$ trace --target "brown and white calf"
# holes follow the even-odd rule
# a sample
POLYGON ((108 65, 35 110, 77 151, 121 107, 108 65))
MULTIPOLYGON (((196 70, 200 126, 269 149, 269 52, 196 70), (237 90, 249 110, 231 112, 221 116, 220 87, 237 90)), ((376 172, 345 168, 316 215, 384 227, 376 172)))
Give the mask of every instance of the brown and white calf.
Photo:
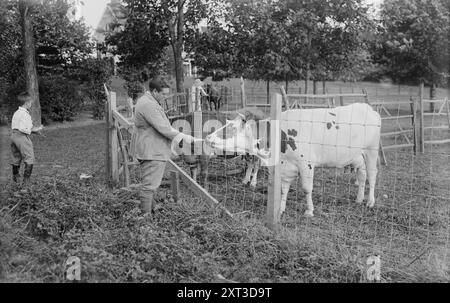
MULTIPOLYGON (((313 205, 312 196, 314 172, 316 167, 330 167, 343 168, 350 165, 356 169, 357 173, 358 186, 357 203, 363 203, 366 179, 367 177, 369 182, 368 207, 373 207, 375 202, 374 194, 377 172, 377 163, 380 138, 381 120, 380 115, 367 104, 363 103, 357 103, 334 108, 300 109, 289 110, 281 113, 280 129, 281 133, 281 152, 280 156, 282 193, 281 198, 281 214, 285 209, 287 196, 291 182, 300 174, 302 187, 306 193, 306 216, 313 216, 313 205)), ((216 149, 245 151, 266 161, 268 153, 258 147, 259 140, 254 132, 254 128, 249 125, 247 115, 238 115, 233 121, 227 121, 227 127, 232 128, 233 137, 222 140, 215 132, 206 137, 206 142, 216 149)))

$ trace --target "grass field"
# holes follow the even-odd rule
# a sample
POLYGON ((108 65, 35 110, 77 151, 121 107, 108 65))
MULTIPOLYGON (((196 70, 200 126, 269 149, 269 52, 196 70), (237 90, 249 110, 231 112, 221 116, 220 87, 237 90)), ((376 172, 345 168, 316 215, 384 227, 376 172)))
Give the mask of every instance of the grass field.
MULTIPOLYGON (((23 191, 9 183, 2 188, 0 207, 0 281, 65 282, 65 261, 70 256, 79 256, 83 265, 82 280, 89 282, 223 282, 218 274, 230 280, 242 282, 366 282, 367 257, 379 254, 381 261, 381 277, 383 282, 450 281, 450 145, 428 146, 425 154, 414 155, 410 149, 391 150, 386 153, 388 165, 380 167, 376 191, 377 201, 373 210, 355 204, 356 187, 353 183, 354 175, 331 169, 316 170, 313 199, 316 210, 314 218, 307 219, 302 216, 304 209, 304 195, 297 182, 290 191, 281 231, 275 234, 264 227, 267 184, 267 171, 261 170, 257 190, 241 185, 242 176, 225 176, 225 170, 244 167, 242 160, 213 160, 209 191, 235 215, 234 219, 228 218, 192 194, 186 187, 182 186, 182 202, 173 202, 168 186, 161 189, 158 197, 159 212, 154 222, 140 215, 136 207, 138 197, 136 191, 109 191, 104 184, 105 129, 103 124, 93 126, 48 130, 45 137, 33 137, 37 162, 31 187, 23 191), (94 177, 83 182, 79 177, 83 172, 94 177)), ((396 123, 386 124, 388 130, 396 127, 396 123)))

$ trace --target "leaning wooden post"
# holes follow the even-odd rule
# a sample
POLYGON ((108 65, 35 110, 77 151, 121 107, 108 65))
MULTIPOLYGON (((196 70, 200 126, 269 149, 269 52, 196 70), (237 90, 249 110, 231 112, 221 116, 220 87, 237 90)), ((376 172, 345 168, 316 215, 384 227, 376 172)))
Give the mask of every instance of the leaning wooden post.
POLYGON ((117 129, 115 126, 113 114, 113 110, 116 110, 116 93, 111 91, 110 94, 110 103, 109 101, 110 106, 109 115, 110 115, 109 120, 109 138, 110 146, 109 144, 110 149, 109 150, 111 162, 111 173, 113 185, 117 185, 119 181, 119 174, 118 151, 118 138, 117 129))
POLYGON ((271 101, 270 120, 270 157, 268 193, 267 210, 267 225, 270 229, 277 230, 280 218, 281 190, 281 175, 280 162, 281 140, 281 128, 282 98, 281 94, 276 93, 272 97, 271 101))
POLYGON ((290 106, 287 94, 283 86, 281 86, 280 89, 282 96, 285 107, 285 110, 289 110, 290 108, 290 106))
POLYGON ((425 83, 421 82, 419 90, 418 110, 419 114, 419 121, 418 126, 419 124, 418 137, 418 142, 419 152, 422 153, 424 152, 424 112, 423 105, 424 107, 423 96, 424 84, 425 83))

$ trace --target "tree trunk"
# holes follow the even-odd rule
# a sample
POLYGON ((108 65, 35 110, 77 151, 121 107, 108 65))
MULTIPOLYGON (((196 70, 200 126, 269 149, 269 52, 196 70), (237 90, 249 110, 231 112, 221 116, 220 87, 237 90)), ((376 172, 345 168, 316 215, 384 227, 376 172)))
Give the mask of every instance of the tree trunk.
POLYGON ((182 54, 184 38, 184 13, 183 6, 186 1, 178 0, 177 7, 177 12, 175 18, 175 22, 168 20, 168 24, 169 34, 172 42, 171 43, 173 51, 175 68, 176 88, 179 93, 183 92, 183 84, 184 80, 183 67, 183 63, 182 54))
MULTIPOLYGON (((436 84, 434 83, 433 82, 430 86, 430 100, 432 100, 436 98, 436 84)), ((430 103, 430 112, 434 112, 435 106, 434 102, 430 102, 429 105, 430 103)))
POLYGON ((183 92, 183 84, 184 80, 183 69, 182 48, 177 45, 179 43, 177 43, 172 44, 172 46, 174 55, 175 71, 174 69, 176 81, 176 87, 178 93, 183 92))
POLYGON ((38 78, 36 69, 35 50, 32 21, 30 14, 30 4, 25 0, 21 0, 19 3, 19 7, 22 31, 22 49, 24 61, 24 65, 27 91, 33 98, 33 103, 30 112, 33 122, 33 126, 39 126, 42 124, 41 119, 41 109, 39 99, 39 95, 38 78))
POLYGON ((322 84, 323 94, 326 94, 326 81, 322 81, 322 84))
POLYGON ((313 94, 316 95, 318 94, 318 82, 317 80, 313 80, 313 94))
POLYGON ((266 86, 267 92, 267 104, 270 104, 270 80, 267 80, 267 88, 266 86))

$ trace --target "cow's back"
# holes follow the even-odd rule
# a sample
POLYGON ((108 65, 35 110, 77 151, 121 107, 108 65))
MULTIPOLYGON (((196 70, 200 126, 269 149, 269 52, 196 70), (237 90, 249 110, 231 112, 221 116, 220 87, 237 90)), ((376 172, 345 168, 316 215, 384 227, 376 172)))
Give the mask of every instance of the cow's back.
POLYGON ((299 154, 306 159, 325 165, 336 166, 344 165, 349 162, 357 155, 361 154, 362 150, 367 149, 377 149, 379 144, 381 121, 380 115, 367 104, 363 103, 357 103, 336 108, 302 109, 290 110, 282 113, 282 122, 281 126, 283 131, 282 135, 288 143, 286 146, 286 155, 296 153, 295 156, 299 154))

